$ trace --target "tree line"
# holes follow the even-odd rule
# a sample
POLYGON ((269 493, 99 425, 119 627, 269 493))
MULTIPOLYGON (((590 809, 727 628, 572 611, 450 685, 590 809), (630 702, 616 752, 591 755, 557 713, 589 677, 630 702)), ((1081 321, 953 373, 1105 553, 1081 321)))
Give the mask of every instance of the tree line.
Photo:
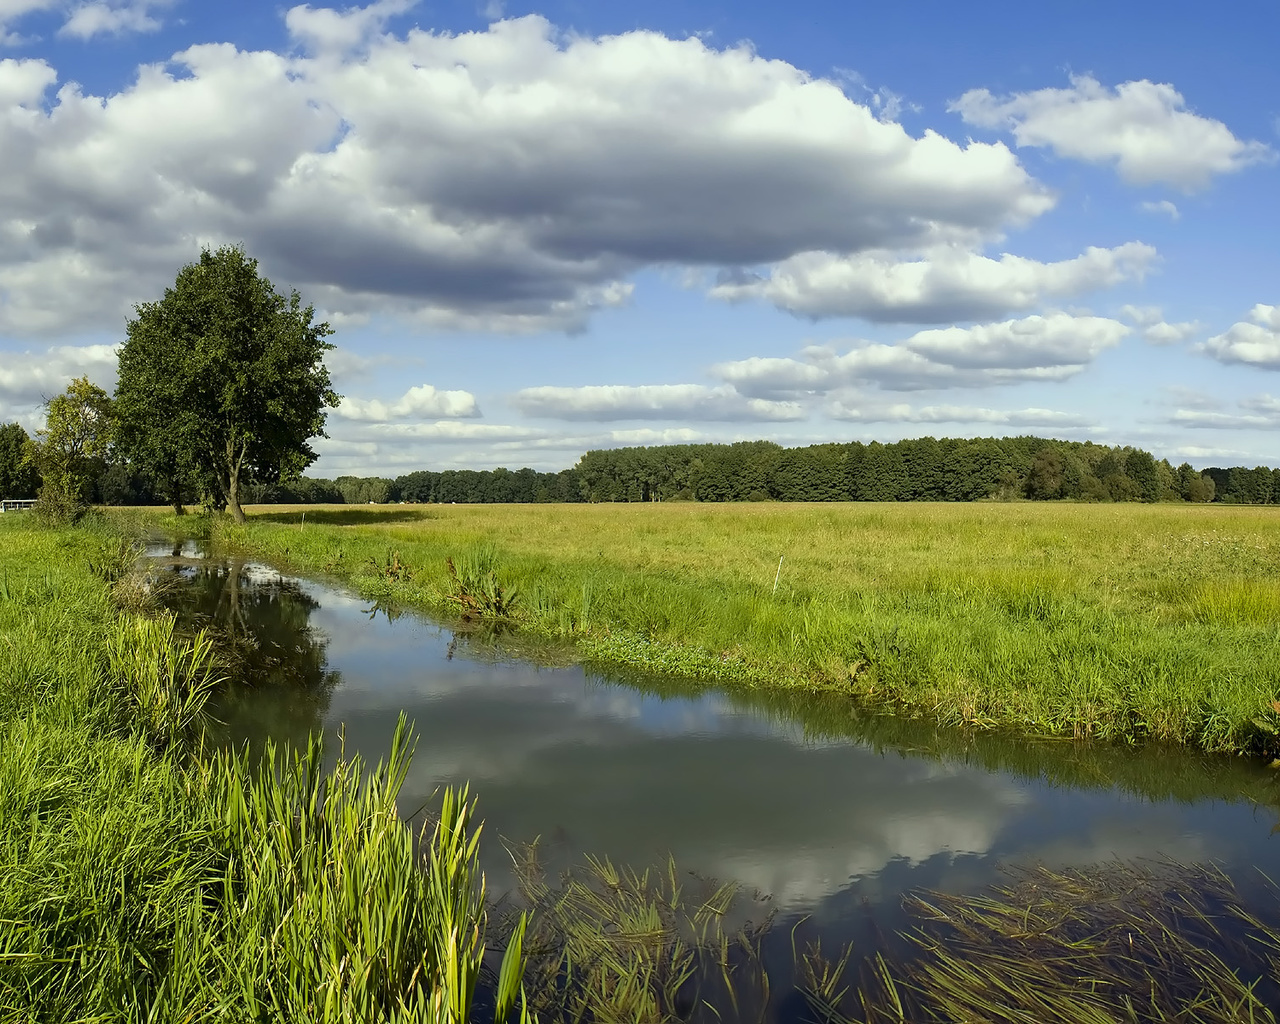
MULTIPOLYGON (((247 479, 240 486, 244 502, 282 504, 620 502, 659 501, 953 501, 996 500, 1173 501, 1280 505, 1280 469, 1236 467, 1196 470, 1186 463, 1176 467, 1142 449, 1025 436, 1009 438, 918 438, 888 444, 853 442, 786 448, 770 441, 589 450, 572 468, 553 473, 524 469, 416 471, 396 477, 368 477, 247 479)), ((170 499, 167 481, 111 451, 83 464, 86 498, 107 505, 166 504, 170 499)), ((6 498, 35 496, 41 480, 33 465, 21 462, 26 434, 17 423, 0 427, 0 490, 6 498)))

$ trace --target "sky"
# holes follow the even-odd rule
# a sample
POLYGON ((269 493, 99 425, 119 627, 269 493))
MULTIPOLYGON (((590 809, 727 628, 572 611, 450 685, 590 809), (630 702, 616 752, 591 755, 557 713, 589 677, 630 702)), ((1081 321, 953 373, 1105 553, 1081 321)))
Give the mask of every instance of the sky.
POLYGON ((0 0, 0 420, 41 426, 41 403, 82 373, 111 391, 117 350, 136 304, 155 300, 202 248, 240 243, 282 293, 294 288, 335 328, 328 363, 339 394, 310 475, 397 475, 419 469, 570 466, 588 448, 766 438, 784 444, 1029 434, 1143 447, 1177 465, 1280 464, 1280 4, 1225 2, 836 2, 389 0, 349 7, 179 0, 0 0))

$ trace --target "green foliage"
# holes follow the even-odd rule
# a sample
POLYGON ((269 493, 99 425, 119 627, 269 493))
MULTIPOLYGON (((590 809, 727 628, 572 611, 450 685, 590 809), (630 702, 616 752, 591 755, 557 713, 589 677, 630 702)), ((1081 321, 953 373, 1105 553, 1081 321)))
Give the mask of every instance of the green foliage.
POLYGON ((26 432, 20 424, 14 422, 0 425, 0 498, 10 498, 25 499, 34 498, 40 483, 39 473, 34 466, 26 461, 26 447, 30 440, 26 432))
POLYGON ((121 349, 116 400, 120 424, 120 446, 130 459, 166 483, 176 506, 190 481, 198 480, 240 520, 241 485, 253 479, 270 482, 299 473, 316 458, 309 439, 323 433, 326 408, 338 404, 323 359, 331 330, 326 323, 313 323, 314 307, 304 306, 297 292, 281 296, 241 248, 225 247, 213 252, 204 249, 198 262, 183 267, 161 301, 139 304, 121 349))
POLYGON ((93 480, 102 470, 113 440, 114 422, 112 404, 108 395, 84 376, 74 380, 63 393, 46 402, 46 426, 37 431, 37 440, 27 441, 24 450, 24 461, 37 469, 42 479, 37 514, 46 521, 55 524, 70 523, 79 518, 86 509, 93 480))

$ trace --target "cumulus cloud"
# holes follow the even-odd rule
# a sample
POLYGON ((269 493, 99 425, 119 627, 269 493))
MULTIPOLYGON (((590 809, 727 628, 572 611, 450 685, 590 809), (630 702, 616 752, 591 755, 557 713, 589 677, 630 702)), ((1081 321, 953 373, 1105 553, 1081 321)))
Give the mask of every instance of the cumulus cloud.
POLYGON ((1269 147, 1259 142, 1238 140, 1224 123, 1187 110, 1184 97, 1171 86, 1140 79, 1109 89, 1090 75, 1072 76, 1070 88, 1050 88, 997 98, 987 89, 970 90, 949 106, 968 123, 981 128, 1010 131, 1019 146, 1048 147, 1061 156, 1098 164, 1113 164, 1125 182, 1142 185, 1164 183, 1189 192, 1206 186, 1215 174, 1229 173, 1275 157, 1269 147))
POLYGON ((999 410, 972 406, 938 405, 918 407, 903 403, 886 404, 854 398, 838 400, 831 405, 830 414, 837 419, 860 422, 892 422, 922 424, 943 423, 974 424, 1013 427, 1083 428, 1097 425, 1092 419, 1069 413, 1039 408, 1026 408, 1018 410, 999 410))
POLYGON ((1259 303, 1249 312, 1249 322, 1237 322, 1225 332, 1210 338, 1199 349, 1220 362, 1230 364, 1244 364, 1272 370, 1280 370, 1280 306, 1259 303))
POLYGON ((931 131, 915 138, 828 82, 742 46, 723 49, 642 30, 604 37, 566 36, 537 16, 504 21, 475 33, 385 32, 385 19, 402 5, 385 2, 341 13, 296 7, 287 19, 300 53, 244 52, 228 44, 195 45, 163 64, 141 67, 135 83, 109 96, 90 96, 39 61, 0 61, 0 152, 6 154, 0 208, 0 333, 60 332, 124 319, 132 303, 155 296, 201 245, 242 240, 276 282, 298 288, 336 317, 389 311, 435 326, 516 330, 580 327, 593 310, 627 301, 629 275, 644 266, 760 266, 816 250, 843 253, 980 244, 1040 215, 1055 201, 1002 143, 955 143, 931 131))
POLYGON ((1203 326, 1198 321, 1166 322, 1160 307, 1127 304, 1121 307, 1121 315, 1139 327, 1144 338, 1151 343, 1158 345, 1175 344, 1185 340, 1201 330, 1203 326))
POLYGON ((799 403, 747 397, 728 385, 711 388, 703 385, 683 384, 677 385, 554 387, 525 388, 514 395, 511 404, 526 415, 548 419, 602 421, 656 419, 739 421, 791 421, 805 418, 805 411, 799 403))
POLYGON ((1240 401, 1238 412, 1230 413, 1202 408, 1181 408, 1175 411, 1170 421, 1176 425, 1218 429, 1251 429, 1280 430, 1280 400, 1268 394, 1264 394, 1240 401))
POLYGON ((874 321, 933 323, 983 319, 1032 309, 1048 299, 1057 299, 1142 278, 1157 258, 1156 249, 1137 241, 1110 249, 1091 247, 1073 259, 1046 263, 1009 254, 993 259, 966 250, 940 249, 919 260, 900 261, 892 253, 874 252, 845 256, 824 252, 803 252, 773 267, 767 276, 726 274, 709 294, 730 302, 759 297, 791 312, 808 317, 858 316, 874 321))
POLYGON ((897 344, 864 343, 842 354, 827 346, 810 346, 798 358, 754 358, 720 364, 712 370, 744 394, 778 400, 806 393, 821 394, 841 387, 871 383, 888 390, 917 390, 950 387, 975 387, 1033 381, 1062 381, 1083 371, 1101 352, 1119 343, 1131 330, 1126 324, 1107 318, 1059 313, 962 328, 954 327, 921 331, 897 344))
POLYGON ((379 400, 364 400, 348 397, 344 398, 335 410, 337 416, 350 420, 376 422, 413 418, 421 419, 436 418, 473 418, 481 415, 474 395, 464 390, 441 391, 430 385, 424 384, 412 388, 394 402, 386 403, 379 400))

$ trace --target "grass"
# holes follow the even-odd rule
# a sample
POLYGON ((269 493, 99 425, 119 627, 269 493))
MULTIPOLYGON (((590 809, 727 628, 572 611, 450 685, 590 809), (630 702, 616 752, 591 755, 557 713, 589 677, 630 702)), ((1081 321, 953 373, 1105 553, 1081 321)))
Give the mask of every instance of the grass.
POLYGON ((219 527, 219 540, 302 570, 337 575, 377 599, 448 613, 463 601, 448 566, 483 566, 488 589, 520 596, 508 612, 526 633, 573 639, 586 659, 763 688, 828 689, 849 695, 865 706, 938 721, 1062 736, 1175 742, 1207 750, 1277 755, 1280 751, 1280 518, 1275 508, 1033 503, 1001 504, 776 504, 718 505, 672 504, 455 506, 307 509, 254 509, 247 527, 219 527))
POLYGON ((478 988, 486 988, 495 1020, 510 1020, 521 992, 523 920, 516 923, 499 972, 486 967, 489 933, 474 800, 449 790, 426 832, 417 839, 395 809, 412 754, 412 735, 402 721, 387 761, 373 767, 344 756, 328 769, 318 740, 301 749, 269 747, 261 759, 244 752, 204 752, 198 730, 202 705, 218 682, 209 636, 182 637, 166 614, 146 613, 147 576, 134 572, 131 547, 103 525, 57 530, 39 529, 26 516, 0 519, 0 1023, 308 1021, 335 1024, 386 1022, 460 1024, 475 1017, 478 988))

